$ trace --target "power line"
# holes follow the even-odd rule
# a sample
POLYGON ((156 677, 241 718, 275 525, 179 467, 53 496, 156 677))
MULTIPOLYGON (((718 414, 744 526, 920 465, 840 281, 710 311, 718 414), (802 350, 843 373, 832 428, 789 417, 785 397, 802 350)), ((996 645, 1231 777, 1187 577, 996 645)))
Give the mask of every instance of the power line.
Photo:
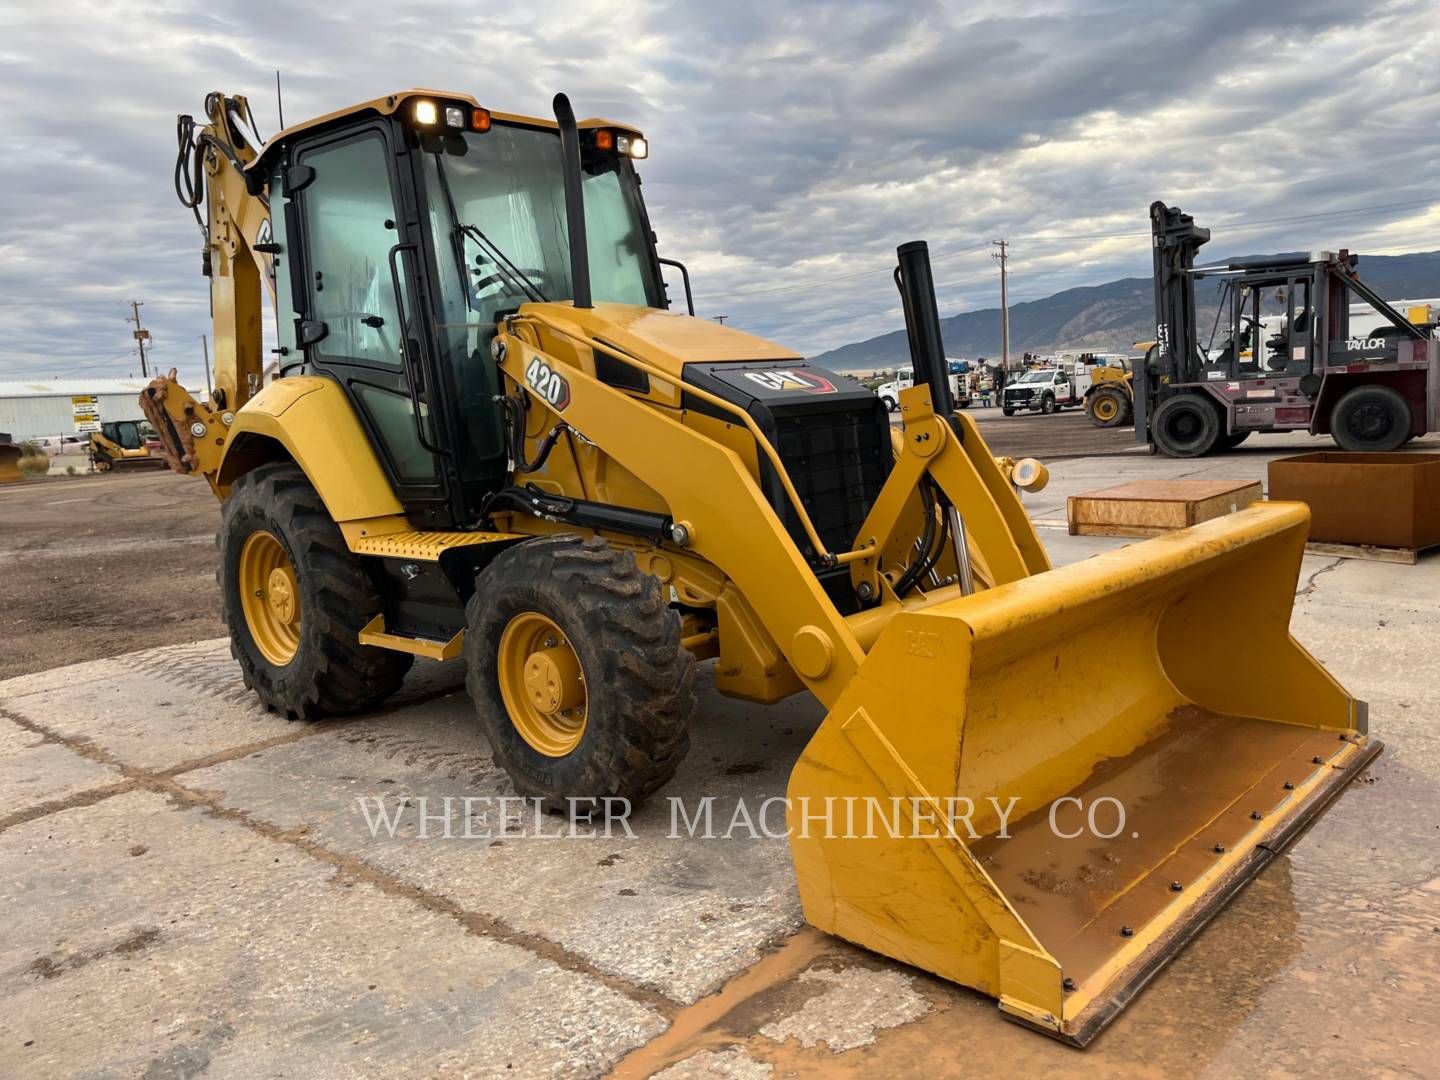
MULTIPOLYGON (((721 297, 745 299, 754 296, 793 292, 830 285, 836 283, 893 271, 893 263, 882 267, 878 267, 841 275, 837 275, 784 286, 747 290, 740 290, 719 293, 721 297)), ((952 256, 980 250, 989 246, 990 242, 986 241, 967 247, 937 252, 931 255, 932 262, 952 256)))
POLYGON ((134 336, 138 349, 142 377, 148 379, 148 372, 145 348, 146 342, 149 338, 149 331, 142 327, 140 314, 138 309, 143 303, 132 299, 130 302, 134 317, 126 322, 133 321, 135 327, 134 336))
POLYGON ((998 248, 998 252, 993 252, 992 257, 998 262, 1000 274, 1001 350, 1002 367, 1008 371, 1010 367, 1009 309, 1007 289, 1007 241, 1003 238, 992 242, 993 246, 998 248))
MULTIPOLYGON (((1224 223, 1210 227, 1212 232, 1355 214, 1361 214, 1385 210, 1432 205, 1437 201, 1432 198, 1329 211, 1247 221, 1224 223)), ((1151 231, 1136 231, 1086 234, 1054 235, 1041 234, 1026 236, 1022 235, 1022 241, 1037 242, 1064 242, 1081 240, 1150 237, 1151 231)))

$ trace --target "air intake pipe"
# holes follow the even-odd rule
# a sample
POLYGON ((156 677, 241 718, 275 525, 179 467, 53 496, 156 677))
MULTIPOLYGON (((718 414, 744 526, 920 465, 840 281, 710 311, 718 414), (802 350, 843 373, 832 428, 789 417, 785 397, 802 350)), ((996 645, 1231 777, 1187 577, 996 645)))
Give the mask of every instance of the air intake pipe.
POLYGON ((574 308, 587 309, 593 306, 591 293, 578 130, 574 113, 566 94, 560 93, 554 97, 553 105, 561 140, 563 178, 567 220, 574 308))

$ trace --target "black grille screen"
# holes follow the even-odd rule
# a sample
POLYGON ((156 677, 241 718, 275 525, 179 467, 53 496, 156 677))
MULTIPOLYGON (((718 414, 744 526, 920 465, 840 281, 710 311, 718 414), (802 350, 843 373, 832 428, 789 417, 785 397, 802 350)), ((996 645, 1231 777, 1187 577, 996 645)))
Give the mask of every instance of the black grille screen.
MULTIPOLYGON (((873 407, 840 411, 805 411, 775 418, 777 451, 817 530, 829 551, 836 553, 849 550, 885 479, 891 455, 886 424, 877 423, 877 414, 873 407)), ((766 477, 773 484, 772 503, 783 509, 780 517, 806 557, 815 555, 797 516, 790 507, 777 477, 766 477)))
MULTIPOLYGON (((826 548, 833 553, 848 551, 889 473, 892 459, 888 418, 884 405, 874 394, 850 378, 801 361, 790 363, 711 363, 686 365, 685 380, 719 395, 746 409, 772 442, 826 548)), ((817 554, 768 459, 761 455, 761 473, 766 495, 801 552, 810 560, 817 554)), ((686 406, 729 417, 694 397, 687 399, 686 406)), ((849 571, 839 570, 836 587, 848 590, 849 571)))

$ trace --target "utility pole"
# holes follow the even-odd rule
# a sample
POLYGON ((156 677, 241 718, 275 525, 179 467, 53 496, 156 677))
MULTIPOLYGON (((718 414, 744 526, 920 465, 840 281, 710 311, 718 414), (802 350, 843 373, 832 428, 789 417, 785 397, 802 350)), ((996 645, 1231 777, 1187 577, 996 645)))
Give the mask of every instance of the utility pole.
POLYGON ((729 317, 728 314, 723 314, 721 315, 713 316, 714 321, 723 326, 725 322, 725 320, 729 317))
POLYGON ((149 378, 145 347, 150 336, 149 331, 142 327, 138 308, 143 305, 141 301, 131 300, 133 317, 126 322, 133 322, 136 328, 133 333, 138 348, 142 378, 148 380, 149 378))
POLYGON ((211 380, 210 366, 208 356, 208 340, 207 335, 202 334, 202 351, 204 359, 204 366, 207 390, 207 395, 213 400, 213 388, 211 380))
POLYGON ((1007 241, 1003 239, 992 241, 992 245, 998 248, 998 252, 992 252, 992 258, 996 259, 1000 267, 1001 315, 1001 348, 1003 368, 1008 372, 1010 368, 1010 356, 1007 275, 1007 241))

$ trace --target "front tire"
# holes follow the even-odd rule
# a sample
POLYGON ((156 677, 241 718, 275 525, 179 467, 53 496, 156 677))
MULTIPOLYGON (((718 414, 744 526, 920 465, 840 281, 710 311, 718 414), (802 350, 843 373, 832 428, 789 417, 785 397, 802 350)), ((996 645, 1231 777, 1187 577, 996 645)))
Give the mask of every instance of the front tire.
POLYGON ((897 411, 898 407, 898 400, 888 397, 884 397, 882 400, 888 412, 893 413, 897 411))
POLYGON ((233 656, 239 661, 245 683, 267 707, 294 719, 310 720, 372 708, 399 688, 414 659, 410 655, 358 644, 358 633, 383 607, 378 591, 358 558, 349 552, 341 533, 302 470, 289 462, 266 464, 238 478, 222 507, 217 578, 221 589, 233 656))
POLYGON ((1104 388, 1094 392, 1086 401, 1086 411, 1094 425, 1101 428, 1113 428, 1121 425, 1125 418, 1125 394, 1113 388, 1104 388))
POLYGON ((668 605, 660 580, 639 570, 632 555, 599 538, 561 535, 527 541, 503 552, 480 574, 467 609, 468 686, 497 764, 506 770, 518 794, 541 799, 551 812, 567 809, 567 799, 581 800, 626 799, 636 805, 668 782, 688 750, 695 708, 693 656, 681 645, 681 616, 668 605))
POLYGON ((1004 416, 1009 417, 1014 417, 1016 410, 1013 408, 1007 407, 1003 407, 1001 411, 1004 416))
POLYGON ((1053 414, 1056 410, 1056 401, 1052 395, 1047 394, 1042 397, 1040 405, 1040 413, 1047 415, 1053 414))
POLYGON ((1366 385, 1349 390, 1335 405, 1330 418, 1332 436, 1341 449, 1350 452, 1389 452, 1397 449, 1406 442, 1413 426, 1411 409, 1405 398, 1390 386, 1366 385))
POLYGON ((1157 447, 1168 456, 1175 458, 1189 458, 1202 456, 1214 449, 1220 437, 1220 412, 1208 399, 1192 393, 1180 393, 1162 402, 1156 410, 1151 425, 1151 435, 1157 447))

